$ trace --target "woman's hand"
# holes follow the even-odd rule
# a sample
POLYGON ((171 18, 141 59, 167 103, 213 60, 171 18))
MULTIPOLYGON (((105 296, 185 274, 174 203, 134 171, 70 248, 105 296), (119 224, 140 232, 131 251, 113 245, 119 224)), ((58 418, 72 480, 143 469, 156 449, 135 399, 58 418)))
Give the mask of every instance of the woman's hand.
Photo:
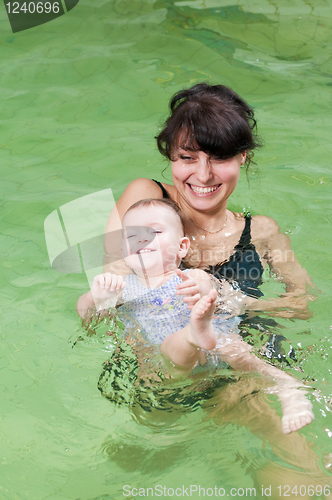
POLYGON ((208 294, 212 287, 209 275, 202 270, 198 269, 193 269, 186 273, 178 269, 175 273, 182 279, 182 283, 178 284, 176 294, 184 296, 183 300, 187 303, 188 309, 192 309, 195 304, 204 296, 208 294))
POLYGON ((309 294, 305 295, 299 290, 299 292, 283 294, 276 298, 266 300, 247 297, 244 300, 245 307, 248 312, 269 313, 269 316, 287 318, 294 318, 306 320, 310 318, 313 314, 308 308, 308 302, 317 300, 315 296, 309 294))
POLYGON ((176 286, 176 290, 177 288, 176 295, 183 295, 183 301, 187 303, 188 309, 192 309, 195 304, 199 301, 202 296, 200 290, 198 281, 189 276, 189 273, 185 273, 178 269, 175 273, 181 278, 182 282, 176 286))

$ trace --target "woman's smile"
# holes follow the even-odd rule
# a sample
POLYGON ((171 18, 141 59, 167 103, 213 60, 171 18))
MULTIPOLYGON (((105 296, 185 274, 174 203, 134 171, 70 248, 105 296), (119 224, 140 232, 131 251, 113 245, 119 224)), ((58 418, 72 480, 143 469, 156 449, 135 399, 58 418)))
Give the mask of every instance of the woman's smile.
POLYGON ((223 184, 218 184, 211 186, 198 186, 193 184, 187 183, 187 184, 189 187, 196 195, 201 196, 209 196, 216 192, 221 186, 223 184))

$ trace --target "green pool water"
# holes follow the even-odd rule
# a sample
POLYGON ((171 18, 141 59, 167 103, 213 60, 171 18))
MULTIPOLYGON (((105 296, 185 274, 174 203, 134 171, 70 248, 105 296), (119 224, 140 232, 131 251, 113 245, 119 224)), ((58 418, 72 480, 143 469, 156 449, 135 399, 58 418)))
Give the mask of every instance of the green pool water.
MULTIPOLYGON (((332 484, 331 327, 331 212, 332 0, 252 0, 182 0, 83 0, 67 14, 45 25, 13 34, 3 4, 0 8, 0 48, 1 293, 0 424, 1 500, 106 500, 136 497, 131 488, 167 487, 160 497, 168 499, 174 489, 199 485, 203 488, 224 488, 227 496, 232 488, 268 487, 272 478, 263 471, 268 464, 281 476, 296 469, 290 460, 269 445, 269 420, 262 435, 227 419, 212 418, 213 406, 183 413, 167 412, 161 417, 137 418, 128 406, 117 406, 101 396, 96 385, 110 351, 107 343, 87 338, 73 347, 71 339, 84 335, 75 311, 76 300, 88 287, 87 275, 58 273, 51 268, 44 233, 44 221, 50 213, 69 202, 105 189, 111 189, 116 200, 130 180, 140 176, 162 179, 163 162, 153 140, 167 112, 167 101, 175 91, 203 80, 231 86, 254 106, 264 146, 256 155, 257 165, 246 178, 245 171, 228 207, 273 217, 291 238, 294 251, 316 285, 317 300, 309 305, 313 316, 307 320, 279 320, 286 345, 293 345, 299 360, 289 371, 312 382, 318 393, 310 395, 317 419, 300 433, 313 450, 325 484, 332 484)), ((261 394, 260 412, 268 405, 279 415, 281 407, 273 395, 261 394)), ((267 278, 266 291, 280 291, 280 286, 267 278)), ((193 492, 191 498, 202 498, 203 493, 193 492)), ((245 497, 241 489, 232 498, 245 497)), ((271 498, 281 498, 275 488, 271 498)))

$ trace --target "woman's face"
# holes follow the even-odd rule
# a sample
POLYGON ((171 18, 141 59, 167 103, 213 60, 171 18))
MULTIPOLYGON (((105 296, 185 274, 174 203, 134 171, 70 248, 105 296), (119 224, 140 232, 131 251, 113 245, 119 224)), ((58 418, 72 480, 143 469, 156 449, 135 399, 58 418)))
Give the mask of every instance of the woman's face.
POLYGON ((238 182, 240 173, 240 168, 246 158, 246 153, 241 153, 229 159, 223 160, 212 158, 202 151, 190 152, 179 148, 175 153, 176 160, 172 162, 172 174, 173 182, 180 196, 188 205, 197 210, 210 212, 218 209, 221 205, 225 203, 234 190, 238 182))

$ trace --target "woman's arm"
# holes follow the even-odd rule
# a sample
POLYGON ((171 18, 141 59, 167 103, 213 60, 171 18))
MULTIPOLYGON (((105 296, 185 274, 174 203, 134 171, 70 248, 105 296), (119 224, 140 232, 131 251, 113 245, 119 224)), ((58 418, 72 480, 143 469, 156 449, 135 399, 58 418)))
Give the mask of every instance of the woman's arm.
POLYGON ((266 252, 266 256, 271 275, 275 275, 277 279, 285 284, 285 293, 281 294, 279 298, 264 300, 259 300, 246 297, 245 302, 248 309, 254 311, 266 311, 273 312, 275 316, 290 317, 295 317, 303 319, 310 317, 310 312, 308 309, 309 300, 316 300, 309 292, 309 289, 313 287, 312 281, 306 271, 299 263, 291 247, 289 237, 280 232, 278 224, 273 219, 263 216, 257 216, 253 218, 252 231, 252 236, 253 242, 263 239, 267 242, 266 252))
POLYGON ((131 182, 127 187, 117 202, 109 217, 106 227, 104 241, 105 254, 103 261, 103 266, 104 272, 109 272, 125 276, 132 272, 125 263, 122 257, 121 249, 122 245, 122 220, 125 213, 131 205, 142 199, 151 198, 163 198, 161 189, 155 182, 150 179, 144 178, 138 178, 131 182))

